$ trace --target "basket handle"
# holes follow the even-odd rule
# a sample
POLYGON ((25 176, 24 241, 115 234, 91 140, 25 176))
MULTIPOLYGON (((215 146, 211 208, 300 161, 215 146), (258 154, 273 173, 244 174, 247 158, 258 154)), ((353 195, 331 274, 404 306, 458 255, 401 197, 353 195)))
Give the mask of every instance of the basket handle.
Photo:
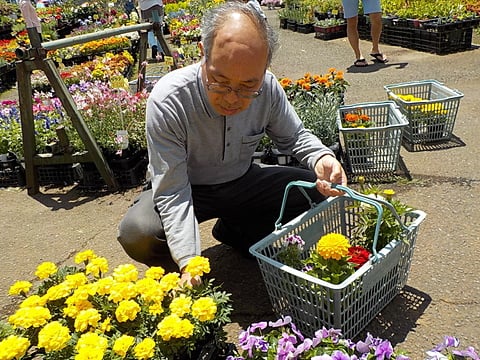
POLYGON ((316 182, 310 182, 299 180, 297 181, 292 181, 288 183, 284 191, 284 194, 278 219, 275 222, 275 230, 279 230, 282 226, 281 222, 283 217, 289 192, 292 187, 296 186, 308 201, 312 209, 316 204, 305 191, 305 188, 310 189, 316 187, 316 182))
MULTIPOLYGON (((348 187, 338 184, 333 184, 332 182, 331 187, 344 192, 352 199, 364 202, 373 206, 376 208, 378 214, 375 229, 372 247, 373 259, 374 262, 378 258, 377 247, 378 238, 380 231, 381 220, 383 216, 383 209, 382 205, 386 206, 394 216, 404 231, 408 231, 409 227, 405 225, 393 206, 387 201, 380 199, 375 199, 362 194, 348 187)), ((279 217, 275 223, 275 229, 278 230, 282 227, 281 221, 283 217, 284 212, 289 191, 293 186, 297 186, 301 192, 309 202, 312 209, 317 204, 311 200, 304 188, 312 189, 316 187, 316 182, 299 181, 293 181, 287 184, 285 189, 279 217)))

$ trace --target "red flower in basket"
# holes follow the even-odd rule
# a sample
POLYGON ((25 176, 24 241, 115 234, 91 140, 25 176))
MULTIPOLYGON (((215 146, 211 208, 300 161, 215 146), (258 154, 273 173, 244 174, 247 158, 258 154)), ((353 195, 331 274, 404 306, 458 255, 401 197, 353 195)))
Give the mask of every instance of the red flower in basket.
POLYGON ((355 269, 359 268, 368 261, 371 254, 369 251, 364 248, 360 246, 352 246, 348 249, 348 253, 350 257, 348 261, 355 264, 355 269))

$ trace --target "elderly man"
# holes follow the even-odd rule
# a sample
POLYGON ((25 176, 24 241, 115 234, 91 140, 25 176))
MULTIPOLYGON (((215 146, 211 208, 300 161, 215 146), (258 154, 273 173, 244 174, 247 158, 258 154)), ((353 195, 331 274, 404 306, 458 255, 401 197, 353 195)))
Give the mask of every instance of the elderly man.
MULTIPOLYGON (((201 62, 170 72, 157 83, 150 95, 147 105, 147 136, 152 189, 144 191, 129 210, 120 225, 118 239, 127 253, 136 260, 146 264, 167 267, 173 260, 187 282, 189 275, 182 272, 189 259, 201 253, 199 223, 211 219, 218 219, 212 231, 215 239, 247 254, 250 246, 272 232, 280 210, 284 189, 291 180, 303 180, 317 183, 317 188, 309 193, 316 202, 341 194, 330 187, 330 182, 346 185, 346 176, 340 164, 328 147, 303 126, 275 76, 267 70, 278 43, 276 33, 251 6, 242 2, 232 1, 211 9, 202 20, 201 62), (259 165, 250 161, 259 142, 266 133, 281 152, 295 156, 306 168, 259 165)), ((288 199, 284 220, 291 219, 310 208, 300 191, 293 191, 288 199)))

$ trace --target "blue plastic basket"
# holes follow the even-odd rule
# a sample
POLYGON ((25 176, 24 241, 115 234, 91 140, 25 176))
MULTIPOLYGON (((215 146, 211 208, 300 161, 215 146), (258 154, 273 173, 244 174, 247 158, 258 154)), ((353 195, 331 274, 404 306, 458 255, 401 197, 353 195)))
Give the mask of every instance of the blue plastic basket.
POLYGON ((371 199, 344 187, 338 188, 349 192, 346 196, 331 198, 317 205, 312 203, 312 208, 286 224, 282 225, 281 220, 289 189, 294 186, 298 187, 307 198, 311 202, 303 187, 313 188, 316 184, 299 181, 288 184, 285 193, 279 219, 273 232, 250 248, 250 253, 257 258, 273 309, 280 316, 290 315, 301 331, 309 336, 313 336, 314 332, 323 327, 341 329, 346 337, 352 338, 368 325, 374 318, 400 291, 406 283, 419 227, 427 214, 418 210, 409 213, 399 220, 404 228, 404 238, 392 241, 382 249, 375 249, 378 235, 378 227, 375 236, 372 258, 352 275, 340 284, 336 285, 326 282, 282 263, 278 257, 282 250, 285 239, 293 235, 300 235, 305 242, 303 258, 307 257, 322 235, 334 232, 343 234, 350 238, 358 222, 358 206, 351 206, 359 201, 367 203, 381 209, 380 204, 385 204, 396 214, 389 203, 371 199))
POLYGON ((435 80, 425 80, 421 81, 409 82, 388 85, 384 86, 389 99, 395 101, 401 112, 406 117, 408 124, 403 135, 406 148, 413 151, 417 149, 419 145, 423 145, 431 143, 447 141, 451 139, 461 99, 464 95, 459 91, 448 88, 441 83, 435 80), (411 95, 424 100, 420 101, 406 101, 397 95, 411 95))
POLYGON ((363 176, 369 180, 393 175, 397 169, 400 157, 400 152, 402 141, 402 134, 408 122, 399 110, 398 106, 392 101, 384 101, 382 102, 371 102, 340 106, 338 113, 337 124, 339 129, 340 141, 344 153, 346 169, 348 173, 354 176, 363 176), (346 113, 359 112, 369 116, 374 126, 366 128, 345 128, 342 123, 346 113))

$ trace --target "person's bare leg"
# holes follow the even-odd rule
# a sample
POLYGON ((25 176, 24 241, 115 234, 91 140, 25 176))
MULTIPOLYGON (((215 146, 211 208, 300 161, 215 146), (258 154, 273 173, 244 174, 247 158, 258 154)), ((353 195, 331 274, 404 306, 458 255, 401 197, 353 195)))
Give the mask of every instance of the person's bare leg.
POLYGON ((358 23, 358 16, 353 16, 355 17, 347 18, 347 37, 350 44, 354 52, 356 59, 363 59, 362 52, 361 54, 359 42, 358 23))
MULTIPOLYGON (((371 13, 369 15, 371 26, 371 31, 372 45, 371 54, 381 54, 381 52, 379 48, 379 43, 383 25, 382 24, 382 13, 371 13)), ((386 61, 386 58, 384 55, 382 60, 386 61)))

